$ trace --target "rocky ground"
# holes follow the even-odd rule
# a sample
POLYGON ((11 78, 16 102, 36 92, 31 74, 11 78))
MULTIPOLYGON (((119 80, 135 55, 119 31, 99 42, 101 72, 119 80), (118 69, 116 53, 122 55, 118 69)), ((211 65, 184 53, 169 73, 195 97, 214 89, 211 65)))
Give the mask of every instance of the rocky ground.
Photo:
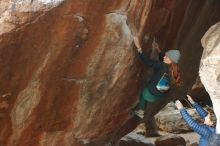
MULTIPOLYGON (((129 146, 130 143, 137 143, 138 146, 145 145, 154 146, 156 141, 161 141, 162 144, 165 140, 164 139, 170 139, 171 137, 175 137, 177 138, 177 142, 180 138, 178 137, 184 138, 185 142, 186 142, 186 146, 189 146, 198 144, 199 138, 198 134, 197 134, 193 132, 189 132, 181 134, 178 134, 168 133, 160 131, 159 133, 163 136, 159 137, 151 137, 153 138, 143 136, 143 135, 138 134, 134 132, 132 132, 127 135, 123 138, 122 137, 122 141, 126 141, 124 145, 123 144, 119 146, 129 146), (160 140, 162 137, 163 139, 164 140, 160 140)), ((165 143, 164 146, 166 146, 165 143)), ((171 140, 174 141, 176 140, 171 140)), ((158 146, 157 144, 156 146, 158 146)))
MULTIPOLYGON (((160 137, 154 137, 152 138, 141 135, 145 133, 145 128, 144 124, 140 124, 135 130, 124 137, 121 140, 120 146, 145 146, 147 145, 152 146, 156 145, 157 146, 181 146, 179 145, 188 146, 194 146, 198 145, 199 139, 199 135, 194 132, 190 129, 182 118, 181 114, 180 113, 175 107, 174 103, 171 102, 160 112, 155 116, 156 122, 159 129, 160 137)), ((187 110, 194 119, 198 121, 201 121, 197 112, 192 108, 187 108, 187 110)), ((207 109, 206 107, 203 108, 207 109)))

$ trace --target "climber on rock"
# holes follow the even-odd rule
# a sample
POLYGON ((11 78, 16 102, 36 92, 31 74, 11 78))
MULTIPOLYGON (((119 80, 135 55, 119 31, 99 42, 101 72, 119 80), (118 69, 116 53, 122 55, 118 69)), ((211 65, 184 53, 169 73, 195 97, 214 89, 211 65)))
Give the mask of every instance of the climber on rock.
MULTIPOLYGON (((140 43, 138 37, 134 37, 134 43, 137 49, 138 53, 138 55, 145 65, 146 65, 153 68, 154 70, 153 76, 151 78, 147 86, 143 90, 141 94, 139 103, 138 108, 135 109, 134 113, 141 118, 143 118, 143 123, 144 121, 146 126, 147 125, 146 121, 150 121, 149 116, 146 116, 146 112, 144 112, 146 109, 147 104, 154 102, 161 101, 163 101, 168 93, 170 89, 170 87, 174 85, 181 86, 182 83, 180 70, 178 65, 181 55, 179 51, 180 50, 170 50, 166 52, 165 51, 165 56, 163 57, 163 61, 155 60, 151 59, 144 54, 140 45, 140 43)), ((158 136, 158 134, 156 133, 152 133, 145 136, 158 136)))
MULTIPOLYGON (((180 112, 183 118, 189 126, 191 128, 198 134, 200 135, 200 137, 199 146, 207 146, 208 142, 208 140, 215 132, 216 131, 214 127, 214 123, 211 119, 211 115, 204 110, 200 105, 193 100, 191 96, 187 95, 188 99, 194 108, 195 108, 199 115, 204 121, 204 123, 203 124, 199 123, 192 118, 182 104, 178 99, 175 103, 175 104, 177 108, 180 112)), ((218 145, 214 145, 212 146, 216 146, 218 145)))

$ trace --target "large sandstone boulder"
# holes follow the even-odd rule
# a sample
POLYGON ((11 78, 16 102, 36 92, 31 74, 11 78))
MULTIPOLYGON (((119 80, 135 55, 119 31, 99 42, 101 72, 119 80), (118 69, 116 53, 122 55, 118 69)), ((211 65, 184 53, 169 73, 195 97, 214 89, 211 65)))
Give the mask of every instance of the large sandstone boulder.
MULTIPOLYGON (((135 126, 137 121, 130 115, 130 109, 138 99, 138 93, 144 76, 140 76, 143 67, 137 60, 132 41, 133 34, 144 33, 150 37, 149 42, 142 47, 147 50, 155 34, 161 40, 160 44, 165 50, 173 48, 177 34, 189 38, 188 35, 183 35, 178 31, 182 28, 182 23, 187 24, 191 17, 185 17, 185 14, 197 14, 198 9, 187 9, 194 3, 199 6, 203 6, 204 4, 199 1, 187 0, 159 0, 161 1, 147 0, 140 1, 138 0, 103 0, 105 1, 96 0, 0 0, 0 66, 1 70, 0 77, 0 93, 4 94, 10 92, 12 95, 3 102, 0 117, 0 145, 9 146, 15 145, 20 146, 70 146, 89 145, 102 146, 109 142, 119 131, 121 136, 132 130, 131 122, 135 126)), ((207 13, 210 8, 213 12, 217 12, 213 6, 219 6, 215 3, 208 3, 211 0, 207 0, 207 9, 202 10, 207 16, 216 13, 207 13)), ((187 47, 181 47, 185 55, 193 51, 202 52, 198 49, 191 49, 187 47)), ((195 75, 196 70, 193 67, 190 77, 195 75)), ((193 81, 189 79, 185 87, 190 86, 193 81)), ((162 108, 163 105, 158 105, 155 113, 162 108)), ((197 28, 204 28, 199 23, 197 28)), ((193 38, 198 38, 195 32, 193 38)), ((207 18, 202 15, 198 18, 207 18)), ((202 19, 206 23, 206 19, 202 19)), ((180 38, 181 41, 185 39, 180 38)))
POLYGON ((220 107, 219 109, 220 103, 220 34, 220 22, 210 28, 203 37, 201 41, 204 49, 203 54, 201 60, 199 72, 201 80, 210 96, 212 101, 214 110, 217 118, 217 124, 216 129, 217 127, 217 133, 220 133, 220 107))
POLYGON ((60 5, 64 0, 1 0, 0 3, 0 35, 12 31, 13 29, 17 29, 18 25, 26 25, 24 24, 28 22, 27 21, 31 22, 30 19, 33 19, 34 14, 35 16, 35 21, 41 17, 45 13, 43 12, 48 11, 60 5))
MULTIPOLYGON (((0 79, 0 89, 2 94, 9 92, 13 94, 2 104, 0 126, 0 144, 6 146, 16 145, 21 146, 34 146, 63 145, 63 146, 92 144, 102 146, 110 140, 122 125, 123 126, 130 118, 133 122, 130 112, 131 107, 137 102, 137 98, 141 82, 140 78, 141 68, 139 63, 137 62, 136 53, 133 48, 133 35, 139 33, 144 33, 144 29, 148 24, 148 28, 157 25, 154 29, 149 29, 145 31, 154 33, 170 24, 169 18, 172 12, 176 14, 171 23, 176 25, 175 29, 165 29, 168 31, 163 35, 168 38, 177 33, 181 24, 180 18, 184 15, 188 2, 172 0, 167 3, 150 0, 146 0, 142 1, 136 0, 129 1, 125 0, 104 0, 106 1, 95 0, 79 1, 70 0, 0 0, 0 66, 1 70, 0 79), (149 13, 151 13, 151 19, 154 18, 154 21, 149 21, 149 13), (179 25, 175 24, 178 19, 179 25), (161 13, 164 17, 157 15, 161 13), (156 16, 154 12, 159 12, 156 16), (160 24, 157 22, 165 22, 160 24)), ((120 130, 124 136, 131 127, 131 123, 124 127, 127 131, 120 130)))

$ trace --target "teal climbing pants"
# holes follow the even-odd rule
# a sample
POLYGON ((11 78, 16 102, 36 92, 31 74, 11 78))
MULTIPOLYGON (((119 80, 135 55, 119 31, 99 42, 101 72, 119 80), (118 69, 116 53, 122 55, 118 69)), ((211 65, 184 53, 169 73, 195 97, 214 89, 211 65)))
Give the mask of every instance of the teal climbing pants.
POLYGON ((144 110, 145 108, 146 103, 149 102, 154 102, 162 99, 161 96, 156 96, 151 94, 148 88, 144 88, 144 89, 140 97, 140 100, 139 105, 140 109, 144 110))

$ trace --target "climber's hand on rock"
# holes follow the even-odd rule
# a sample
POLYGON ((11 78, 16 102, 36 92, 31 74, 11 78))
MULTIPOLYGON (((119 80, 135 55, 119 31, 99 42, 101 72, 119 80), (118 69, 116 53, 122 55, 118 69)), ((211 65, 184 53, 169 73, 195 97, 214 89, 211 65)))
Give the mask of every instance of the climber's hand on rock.
POLYGON ((184 108, 182 104, 178 99, 175 103, 175 104, 177 108, 177 109, 181 109, 184 108))

